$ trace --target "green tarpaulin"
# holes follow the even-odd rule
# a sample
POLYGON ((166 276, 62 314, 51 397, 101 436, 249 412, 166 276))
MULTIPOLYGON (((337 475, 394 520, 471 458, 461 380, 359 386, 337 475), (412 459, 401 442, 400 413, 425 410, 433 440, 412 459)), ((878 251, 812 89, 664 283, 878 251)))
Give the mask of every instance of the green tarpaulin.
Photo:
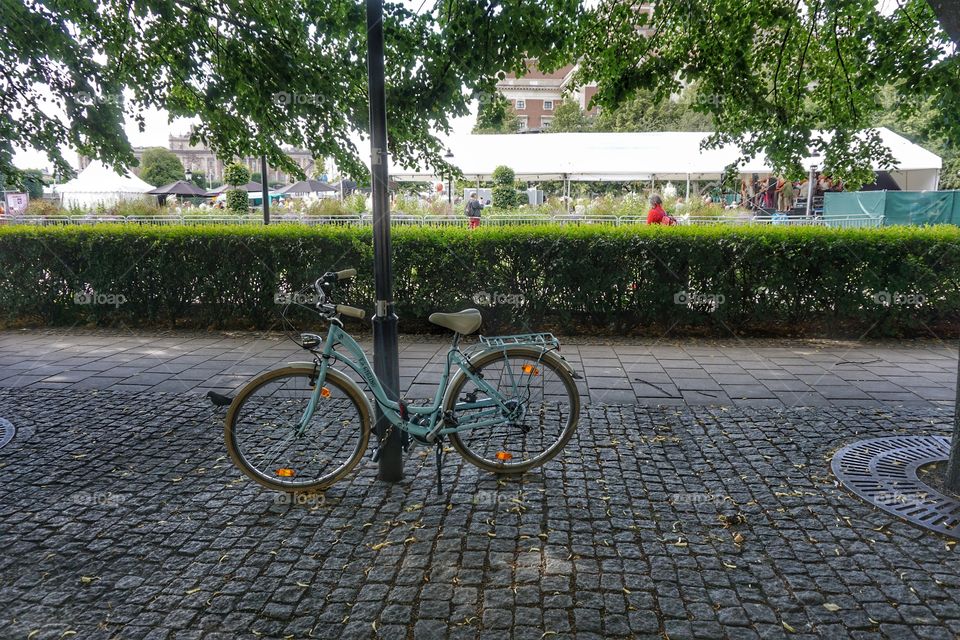
POLYGON ((875 218, 882 217, 884 225, 918 225, 949 224, 960 225, 960 191, 930 191, 918 192, 896 191, 875 191, 871 192, 845 192, 825 194, 823 216, 825 221, 847 219, 851 217, 868 215, 875 218))

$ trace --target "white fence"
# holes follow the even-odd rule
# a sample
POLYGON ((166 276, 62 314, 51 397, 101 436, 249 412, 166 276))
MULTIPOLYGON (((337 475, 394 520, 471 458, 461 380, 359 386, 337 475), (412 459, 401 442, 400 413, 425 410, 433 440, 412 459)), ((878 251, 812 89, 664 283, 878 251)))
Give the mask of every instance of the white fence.
MULTIPOLYGON (((113 216, 29 217, 0 216, 0 224, 22 224, 56 226, 113 223, 148 225, 263 225, 262 217, 255 215, 238 216, 234 215, 121 217, 113 216)), ((737 217, 716 216, 679 218, 680 225, 731 225, 820 226, 836 228, 867 228, 883 226, 883 218, 866 215, 853 215, 826 220, 818 217, 805 218, 737 217)), ((603 225, 620 226, 646 223, 646 216, 596 216, 568 215, 542 216, 515 216, 494 214, 481 217, 484 226, 514 226, 558 224, 565 225, 603 225)), ((288 223, 310 225, 349 225, 368 226, 372 224, 372 215, 303 216, 295 214, 271 215, 271 224, 288 223)), ((394 212, 390 217, 393 225, 403 226, 466 227, 469 219, 462 216, 417 216, 394 212)))

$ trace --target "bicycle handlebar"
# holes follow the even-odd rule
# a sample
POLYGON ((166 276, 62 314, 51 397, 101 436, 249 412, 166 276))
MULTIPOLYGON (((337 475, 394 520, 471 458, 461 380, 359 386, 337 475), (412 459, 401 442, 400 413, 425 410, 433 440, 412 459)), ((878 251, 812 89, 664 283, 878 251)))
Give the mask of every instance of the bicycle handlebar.
POLYGON ((337 313, 358 319, 364 319, 365 315, 365 311, 361 309, 344 305, 336 305, 335 309, 337 313))

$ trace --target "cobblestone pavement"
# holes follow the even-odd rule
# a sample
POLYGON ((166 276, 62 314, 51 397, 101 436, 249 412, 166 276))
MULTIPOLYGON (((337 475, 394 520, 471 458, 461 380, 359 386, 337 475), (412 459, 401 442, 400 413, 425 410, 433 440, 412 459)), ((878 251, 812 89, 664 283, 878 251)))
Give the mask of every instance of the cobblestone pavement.
MULTIPOLYGON (((893 405, 923 406, 952 403, 955 397, 957 345, 930 340, 868 342, 813 340, 605 340, 593 339, 564 339, 563 353, 584 376, 580 392, 589 402, 611 404, 637 403, 665 405, 703 404, 745 406, 848 406, 887 407, 893 405)), ((154 335, 75 330, 69 331, 0 331, 0 386, 63 389, 105 389, 134 392, 204 392, 211 389, 229 393, 257 374, 292 360, 304 360, 307 354, 280 334, 201 334, 178 332, 154 335)), ((449 342, 445 337, 401 336, 401 387, 411 399, 432 397, 449 342)), ((369 350, 369 340, 360 341, 369 350)))
POLYGON ((432 457, 417 449, 406 460, 406 480, 394 486, 377 482, 369 460, 322 498, 294 504, 243 479, 226 458, 219 415, 198 396, 89 390, 16 388, 0 390, 0 413, 20 428, 15 440, 0 451, 0 637, 5 638, 464 638, 819 638, 956 638, 960 633, 960 560, 951 542, 874 510, 834 484, 828 458, 840 446, 866 436, 949 432, 950 414, 944 407, 861 408, 665 407, 586 405, 580 428, 560 459, 519 479, 499 480, 448 455, 444 469, 445 495, 435 496, 432 457))

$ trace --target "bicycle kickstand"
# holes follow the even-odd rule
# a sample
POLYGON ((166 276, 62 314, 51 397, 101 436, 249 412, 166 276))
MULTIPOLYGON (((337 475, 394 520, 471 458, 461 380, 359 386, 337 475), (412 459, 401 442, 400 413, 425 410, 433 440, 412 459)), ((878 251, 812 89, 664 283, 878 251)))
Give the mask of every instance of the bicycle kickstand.
POLYGON ((435 455, 437 470, 436 476, 437 482, 437 495, 442 494, 442 477, 441 473, 443 450, 443 446, 442 441, 438 439, 436 443, 435 455))

